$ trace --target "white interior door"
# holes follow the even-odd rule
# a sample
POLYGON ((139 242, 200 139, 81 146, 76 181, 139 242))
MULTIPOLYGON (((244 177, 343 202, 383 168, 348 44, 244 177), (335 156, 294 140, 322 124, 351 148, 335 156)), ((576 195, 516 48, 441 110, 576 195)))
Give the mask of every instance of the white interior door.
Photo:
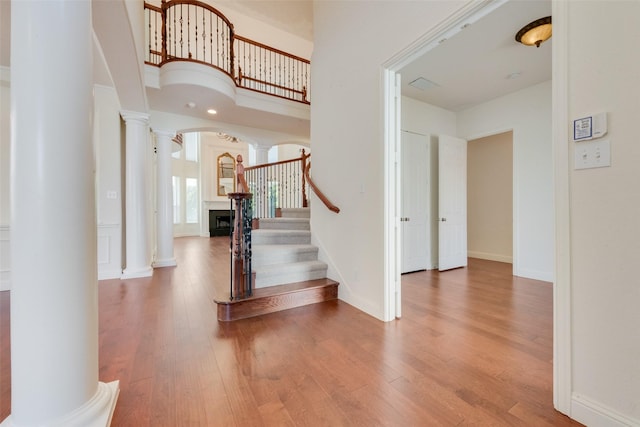
POLYGON ((439 192, 438 198, 439 204, 439 224, 438 228, 439 234, 438 244, 439 252, 439 270, 446 270, 466 266, 467 260, 467 141, 462 139, 440 134, 438 146, 439 156, 438 160, 439 192))
POLYGON ((429 138, 423 135, 402 131, 401 164, 402 175, 401 184, 401 196, 402 206, 401 217, 402 239, 401 272, 404 273, 427 269, 429 261, 430 237, 428 232, 429 204, 429 138))

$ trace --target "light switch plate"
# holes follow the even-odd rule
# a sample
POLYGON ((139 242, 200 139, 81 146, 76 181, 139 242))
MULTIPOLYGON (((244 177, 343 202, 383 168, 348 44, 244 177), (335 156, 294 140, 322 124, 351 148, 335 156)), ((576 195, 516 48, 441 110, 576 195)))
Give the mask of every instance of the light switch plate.
POLYGON ((574 148, 574 170, 605 167, 611 166, 610 140, 591 140, 577 143, 574 148))

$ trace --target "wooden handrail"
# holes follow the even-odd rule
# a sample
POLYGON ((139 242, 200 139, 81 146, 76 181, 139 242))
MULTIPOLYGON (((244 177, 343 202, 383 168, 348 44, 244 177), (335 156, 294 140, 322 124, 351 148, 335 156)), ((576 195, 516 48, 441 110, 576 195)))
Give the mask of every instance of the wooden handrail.
POLYGON ((275 166, 297 162, 301 162, 301 174, 302 184, 300 187, 302 194, 302 207, 308 207, 306 189, 306 182, 313 191, 329 210, 336 213, 340 213, 340 209, 332 203, 329 200, 313 181, 310 176, 309 171, 312 164, 308 160, 312 154, 306 154, 304 148, 302 151, 301 157, 297 158, 262 164, 243 168, 243 171, 255 171, 263 169, 267 170, 267 169, 275 166))
POLYGON ((250 39, 239 35, 235 35, 235 39, 241 41, 260 47, 273 52, 293 59, 305 63, 310 64, 310 61, 306 59, 300 57, 286 52, 259 42, 250 39))
POLYGON ((246 167, 243 169, 246 171, 264 168, 277 165, 295 162, 300 161, 300 158, 293 158, 295 159, 291 159, 274 162, 269 163, 265 163, 257 165, 246 167))
POLYGON ((304 171, 304 175, 309 184, 311 188, 318 197, 331 212, 339 213, 340 209, 336 206, 332 204, 324 194, 317 186, 313 181, 309 175, 309 171, 311 167, 311 163, 310 161, 304 171))

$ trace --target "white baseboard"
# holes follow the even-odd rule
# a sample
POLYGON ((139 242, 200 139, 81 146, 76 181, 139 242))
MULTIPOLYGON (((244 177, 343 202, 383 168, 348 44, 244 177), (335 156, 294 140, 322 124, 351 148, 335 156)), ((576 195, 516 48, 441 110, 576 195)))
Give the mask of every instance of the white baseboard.
POLYGON ((630 418, 617 412, 611 408, 600 404, 584 396, 574 393, 571 402, 571 418, 587 426, 610 427, 640 427, 640 420, 630 418))
POLYGON ((0 291, 7 291, 11 290, 10 273, 9 271, 0 271, 0 291))
MULTIPOLYGON (((45 424, 54 427, 106 427, 110 426, 115 407, 119 393, 119 380, 108 383, 99 382, 97 391, 93 397, 81 407, 73 411, 61 419, 53 420, 45 424)), ((0 427, 19 427, 14 423, 11 415, 0 423, 0 427)))
POLYGON ((476 251, 468 251, 468 257, 500 262, 509 263, 513 262, 512 256, 504 255, 500 254, 488 253, 476 251))
POLYGON ((517 271, 514 270, 514 275, 520 277, 549 282, 554 282, 554 276, 553 272, 549 272, 541 271, 526 269, 520 269, 517 271))
POLYGON ((122 269, 117 269, 119 270, 114 270, 98 271, 98 280, 120 279, 122 275, 122 269))
POLYGON ((168 267, 172 267, 177 265, 176 259, 174 258, 170 258, 166 259, 163 259, 154 261, 152 265, 153 268, 168 267))
POLYGON ((151 277, 153 274, 153 269, 149 266, 147 267, 141 267, 136 269, 126 268, 122 273, 120 277, 122 280, 138 278, 151 277))

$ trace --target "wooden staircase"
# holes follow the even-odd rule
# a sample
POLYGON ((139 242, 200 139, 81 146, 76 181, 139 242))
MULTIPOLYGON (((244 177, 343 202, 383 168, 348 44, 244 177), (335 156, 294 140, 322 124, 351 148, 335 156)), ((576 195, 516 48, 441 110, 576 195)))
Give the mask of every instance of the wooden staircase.
POLYGON ((256 316, 306 305, 336 299, 338 283, 326 278, 327 264, 318 260, 318 248, 310 244, 311 238, 308 208, 282 209, 282 216, 277 218, 260 219, 259 228, 252 231, 252 269, 255 278, 253 294, 247 298, 229 301, 216 300, 218 307, 218 321, 229 321, 256 316))

